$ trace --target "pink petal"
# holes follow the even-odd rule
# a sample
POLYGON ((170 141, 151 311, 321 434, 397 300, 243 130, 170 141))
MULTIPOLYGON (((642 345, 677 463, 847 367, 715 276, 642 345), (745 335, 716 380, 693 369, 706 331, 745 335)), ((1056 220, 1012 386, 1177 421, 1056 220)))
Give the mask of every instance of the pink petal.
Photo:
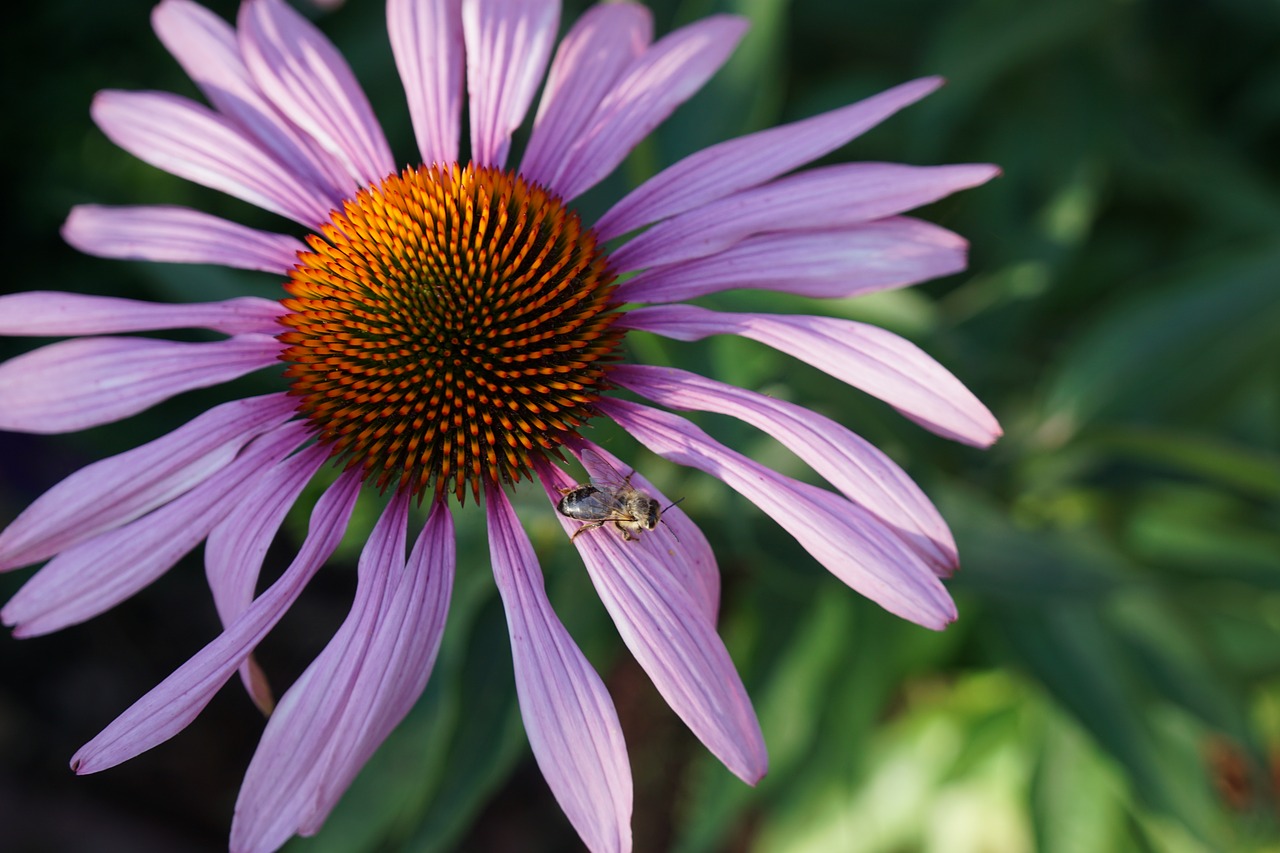
POLYGON ((583 133, 568 152, 552 184, 553 189, 565 199, 572 199, 596 184, 616 168, 630 151, 681 104, 698 91, 730 56, 749 25, 744 19, 720 14, 674 31, 651 46, 610 89, 583 133))
POLYGON ((389 0, 387 7, 388 32, 400 77, 404 86, 420 154, 424 164, 457 162, 465 68, 465 58, 461 18, 461 0, 389 0))
POLYGON ((241 52, 257 85, 281 112, 313 138, 323 150, 340 161, 359 185, 375 184, 395 171, 395 162, 379 124, 364 93, 342 55, 318 29, 281 0, 253 0, 241 6, 238 20, 241 52))
POLYGON ((503 167, 509 150, 511 134, 522 122, 544 72, 556 34, 559 15, 559 0, 463 0, 462 11, 470 105, 472 160, 478 166, 503 167))
POLYGON ((856 504, 860 504, 903 538, 940 573, 948 576, 958 564, 955 543, 941 515, 904 471, 870 443, 823 415, 795 405, 673 368, 622 364, 611 371, 609 380, 668 408, 715 412, 739 418, 780 441, 856 504))
POLYGON ((919 167, 882 163, 853 163, 811 170, 731 195, 666 220, 637 236, 610 256, 616 269, 631 270, 674 263, 719 253, 748 236, 767 232, 843 228, 905 212, 969 187, 980 185, 1000 173, 997 167, 986 165, 919 167))
POLYGON ((314 801, 312 813, 300 828, 301 835, 314 834, 365 763, 416 703, 430 677, 443 635, 455 570, 455 552, 452 516, 444 504, 436 504, 400 578, 386 616, 379 624, 368 658, 384 664, 376 667, 366 665, 352 694, 359 699, 368 698, 368 707, 352 717, 353 726, 334 740, 343 749, 335 750, 327 771, 319 775, 321 788, 314 801))
POLYGON ((396 577, 404 572, 408 501, 407 493, 399 493, 382 514, 365 545, 359 561, 357 592, 349 615, 320 654, 282 698, 268 722, 246 774, 236 806, 230 847, 239 850, 275 850, 295 833, 319 785, 318 775, 326 769, 329 756, 338 745, 344 715, 354 698, 354 687, 375 633, 385 614, 396 577))
POLYGON ((16 357, 0 365, 0 398, 6 402, 0 413, 0 429, 46 434, 79 430, 127 417, 184 391, 216 385, 278 362, 280 343, 266 335, 245 335, 210 343, 187 343, 139 338, 80 338, 54 343, 16 357))
MULTIPOLYGON (((410 709, 427 682, 442 636, 454 566, 452 529, 448 510, 437 504, 407 568, 403 556, 403 520, 389 563, 363 559, 360 586, 350 615, 323 652, 285 696, 277 713, 271 718, 241 789, 232 831, 232 848, 241 850, 274 849, 293 833, 313 834, 371 754, 410 709)), ((381 544, 371 537, 365 556, 381 544)))
POLYGON ((645 50, 652 38, 652 16, 648 9, 635 3, 619 2, 592 6, 577 21, 561 42, 550 68, 534 125, 519 171, 526 180, 550 187, 562 173, 567 161, 566 153, 583 134, 596 109, 627 66, 645 50))
POLYGON ((76 294, 57 291, 45 292, 35 291, 0 296, 0 335, 19 336, 54 336, 89 335, 185 328, 204 328, 230 335, 257 333, 269 335, 280 330, 278 319, 284 311, 278 302, 251 297, 242 297, 214 303, 179 304, 153 303, 121 298, 76 294))
POLYGON ((726 314, 685 304, 637 309, 626 314, 623 322, 630 327, 685 341, 698 340, 713 334, 734 334, 753 339, 787 353, 890 404, 908 418, 938 434, 971 445, 987 447, 1003 433, 993 415, 955 377, 915 345, 890 332, 867 324, 834 318, 798 315, 726 314))
POLYGON ((843 582, 900 617, 932 629, 941 629, 956 618, 954 604, 933 571, 896 536, 885 530, 883 524, 863 508, 838 495, 783 476, 714 441, 706 433, 682 418, 615 398, 601 398, 596 406, 652 451, 675 463, 697 468, 720 479, 755 504, 791 534, 817 560, 843 582))
POLYGON ((82 252, 103 257, 134 260, 218 265, 241 269, 259 270, 279 274, 287 274, 298 261, 297 254, 308 249, 294 237, 256 230, 187 208, 164 206, 111 207, 82 204, 73 209, 62 230, 64 240, 82 252))
POLYGON ((931 77, 909 82, 854 104, 798 122, 764 130, 718 144, 692 154, 653 177, 622 199, 597 223, 595 230, 603 242, 650 223, 690 210, 731 193, 766 182, 837 149, 901 109, 928 95, 942 84, 941 78, 931 77))
MULTIPOLYGON (((744 781, 754 785, 767 771, 767 757, 763 737, 747 693, 715 628, 715 617, 684 580, 688 573, 686 547, 703 545, 678 539, 660 525, 656 530, 642 532, 637 541, 626 542, 606 528, 584 534, 574 540, 600 597, 635 659, 645 670, 664 699, 715 756, 744 781)), ((560 499, 560 489, 572 487, 573 481, 562 471, 542 461, 536 468, 552 504, 560 499)), ((666 501, 642 477, 633 474, 633 485, 656 499, 666 501)), ((577 529, 579 523, 558 515, 567 534, 577 529)), ((592 447, 612 464, 617 461, 598 448, 592 447)), ((678 511, 673 507, 662 514, 664 521, 678 511)))
POLYGON ((547 599, 535 553, 504 493, 497 486, 487 490, 486 512, 489 525, 491 561, 508 622, 519 702, 530 744, 549 787, 586 846, 594 853, 631 850, 632 787, 626 749, 614 706, 600 679, 557 618, 547 599))
POLYGON ((267 396, 229 402, 205 413, 171 433, 125 453, 98 461, 76 472, 39 497, 0 534, 0 569, 6 570, 38 562, 87 539, 131 521, 185 493, 231 462, 246 443, 290 418, 296 403, 282 393, 267 396))
POLYGON ((77 624, 109 609, 156 580, 195 547, 245 492, 251 489, 262 468, 273 464, 296 448, 306 437, 306 424, 294 421, 253 441, 237 459, 186 493, 142 517, 63 550, 31 578, 5 606, 0 615, 19 637, 37 636, 77 624))
POLYGON ((281 618, 323 562, 333 553, 342 537, 351 514, 360 485, 359 472, 346 472, 322 496, 313 510, 309 532, 300 552, 282 576, 228 629, 117 718, 73 757, 71 767, 78 774, 94 773, 119 764, 171 738, 190 723, 234 673, 236 669, 281 618))
MULTIPOLYGON (((327 446, 315 444, 263 471, 253 484, 235 503, 231 511, 210 530, 204 549, 206 574, 221 623, 225 628, 234 623, 251 605, 265 556, 285 517, 310 481, 330 455, 327 446)), ((266 677, 250 657, 240 669, 241 679, 249 694, 264 713, 269 715, 274 704, 266 677)))
POLYGON ((328 220, 331 207, 330 199, 291 171, 244 134, 236 125, 201 105, 169 93, 104 91, 97 94, 90 112, 101 129, 117 145, 150 164, 178 176, 228 194, 311 227, 328 220))
POLYGON ((624 282, 618 289, 619 300, 649 302, 681 301, 733 288, 769 289, 796 295, 820 298, 840 298, 909 285, 964 270, 967 259, 967 242, 939 226, 906 217, 895 217, 838 230, 788 231, 751 236, 716 254, 647 270, 624 282))
POLYGON ((163 0, 152 12, 152 25, 160 39, 214 107, 224 116, 235 122, 298 177, 327 198, 330 207, 340 207, 342 199, 352 194, 353 181, 339 162, 324 151, 280 113, 259 90, 243 60, 235 32, 227 22, 206 8, 188 0, 163 0))

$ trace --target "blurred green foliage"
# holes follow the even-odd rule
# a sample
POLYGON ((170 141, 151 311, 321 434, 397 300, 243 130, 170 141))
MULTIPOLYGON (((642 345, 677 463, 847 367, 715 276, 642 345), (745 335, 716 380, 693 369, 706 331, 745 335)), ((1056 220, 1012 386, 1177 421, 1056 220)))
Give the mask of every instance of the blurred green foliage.
MULTIPOLYGON (((754 790, 731 777, 680 726, 626 655, 539 496, 522 492, 520 508, 545 563, 556 608, 617 696, 637 779, 636 849, 965 853, 1280 850, 1275 779, 1280 770, 1280 72, 1280 5, 1266 0, 905 0, 651 0, 659 32, 718 10, 749 15, 755 26, 729 66, 582 203, 588 218, 653 171, 711 142, 841 105, 918 75, 944 74, 950 85, 829 159, 999 163, 1005 176, 922 212, 972 241, 971 272, 907 291, 833 304, 730 294, 706 301, 725 308, 828 312, 882 324, 919 342, 975 390, 1005 424, 1006 437, 987 453, 949 444, 813 370, 747 341, 726 338, 685 345, 633 335, 637 359, 678 365, 815 408, 848 425, 895 456, 937 501, 954 529, 965 565, 952 583, 962 618, 938 635, 887 617, 821 571, 781 531, 717 482, 635 453, 644 474, 677 495, 713 541, 724 574, 723 633, 757 707, 771 752, 771 774, 754 790)), ((86 106, 97 87, 193 90, 146 31, 146 2, 88 5, 61 0, 25 11, 30 45, 8 49, 4 143, 11 174, 7 288, 60 288, 183 301, 262 291, 262 277, 226 271, 117 263, 81 257, 57 243, 56 227, 71 203, 183 203, 277 229, 266 215, 157 172, 116 150, 90 125, 86 106)), ((460 514, 461 564, 449 630, 428 694, 363 774, 318 838, 293 843, 301 850, 559 850, 576 843, 536 775, 520 728, 502 619, 488 575, 482 517, 471 507, 460 514)), ((169 579, 131 604, 46 649, 48 670, 104 636, 144 663, 110 704, 71 716, 43 692, 3 694, 0 747, 16 751, 47 791, 57 790, 47 760, 18 750, 15 733, 48 711, 68 728, 49 737, 65 754, 217 630, 199 597, 169 579), (173 620, 154 614, 176 600, 204 607, 172 649, 150 649, 173 620)), ((6 445, 0 518, 84 462, 165 431, 209 402, 178 399, 118 427, 6 445)), ((413 150, 378 1, 353 0, 320 22, 353 61, 400 157, 413 150)), ((205 797, 192 838, 217 847, 258 723, 238 695, 213 711, 233 729, 221 775, 206 773, 207 789, 173 769, 158 774, 205 797)), ((285 625, 274 656, 285 685, 341 617, 350 589, 341 582, 315 592, 323 603, 285 625)), ((813 476, 773 441, 742 425, 710 417, 699 421, 723 441, 795 477, 813 476)), ((196 739, 227 745, 219 725, 197 723, 186 736, 133 764, 186 768, 196 739)), ((105 783, 75 782, 103 803, 142 815, 166 801, 145 774, 125 800, 105 783)), ((3 644, 8 664, 51 640, 3 644)), ((616 453, 630 445, 600 427, 616 453)), ((181 567, 198 589, 199 566, 181 567)), ((3 355, 28 346, 0 340, 3 355)))

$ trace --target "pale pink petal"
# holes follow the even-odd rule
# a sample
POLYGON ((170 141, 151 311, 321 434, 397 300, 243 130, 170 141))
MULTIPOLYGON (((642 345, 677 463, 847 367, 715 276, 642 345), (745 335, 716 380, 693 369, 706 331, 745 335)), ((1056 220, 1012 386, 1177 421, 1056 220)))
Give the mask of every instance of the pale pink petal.
POLYGON ((601 398, 596 406, 652 451, 673 462, 702 470, 720 479, 747 498, 792 535, 814 558, 843 582, 900 617, 932 629, 941 629, 956 618, 955 606, 934 572, 898 537, 885 531, 883 524, 863 508, 837 494, 788 478, 718 443, 693 424, 677 416, 615 398, 601 398))
POLYGON ((882 163, 857 163, 814 169, 734 194, 665 220, 635 237, 610 255, 615 269, 632 270, 690 260, 723 251, 744 238, 758 233, 841 228, 892 216, 932 202, 960 190, 979 185, 999 174, 999 168, 981 164, 920 167, 882 163))
POLYGON ((465 85, 465 60, 461 16, 461 0, 389 0, 387 7, 388 31, 395 60, 405 90, 420 155, 424 164, 458 162, 462 103, 465 85))
POLYGON ((289 121, 262 94, 243 61, 235 32, 231 25, 210 10, 189 0, 163 0, 152 12, 152 26, 162 42, 216 109, 224 116, 234 121, 283 163, 289 170, 328 198, 330 206, 337 208, 354 188, 354 182, 340 163, 289 121))
POLYGON ((252 229, 208 214, 182 207, 162 206, 113 207, 83 204, 73 209, 62 229, 62 235, 70 245, 88 254, 117 259, 218 265, 286 275, 298 261, 297 254, 308 249, 295 237, 252 229))
POLYGON ((466 50, 467 77, 470 100, 472 162, 480 166, 503 167, 508 154, 512 132, 521 124, 542 78, 556 34, 560 9, 558 0, 463 0, 462 13, 466 50))
POLYGON ((622 283, 616 296, 622 301, 657 302, 680 301, 733 288, 767 289, 813 298, 842 298, 913 284, 964 270, 967 260, 967 242, 954 233, 926 222, 905 217, 894 217, 843 229, 814 231, 786 231, 750 236, 718 254, 646 270, 622 283))
POLYGON ((315 444, 263 471, 250 490, 210 532, 205 549, 206 572, 219 616, 224 626, 228 626, 241 616, 252 602, 263 560, 285 517, 305 488, 329 456, 329 449, 323 445, 315 444))
MULTIPOLYGON (((240 792, 231 845, 234 850, 272 850, 292 834, 313 835, 373 752, 416 702, 428 680, 443 632, 454 568, 453 536, 450 513, 437 504, 406 568, 400 550, 397 565, 382 566, 386 587, 379 601, 359 591, 350 616, 321 655, 286 695, 276 716, 272 717, 240 792), (281 779, 290 781, 282 790, 281 779)), ((372 587, 376 578, 361 576, 361 584, 372 587)))
POLYGON ((948 371, 913 344, 888 331, 867 324, 835 318, 799 315, 727 314, 684 304, 637 309, 627 313, 622 321, 629 327, 691 342, 714 334, 735 334, 758 341, 793 356, 890 404, 905 416, 940 435, 975 446, 989 446, 1002 434, 998 423, 988 409, 948 371))
POLYGON ((716 412, 741 419, 780 441, 856 504, 861 505, 902 536, 939 574, 949 575, 959 563, 954 541, 944 520, 925 495, 899 466, 868 442, 829 418, 799 406, 673 368, 641 365, 619 365, 610 374, 611 381, 668 408, 716 412))
POLYGON ((263 467, 272 465, 296 448, 307 437, 305 424, 296 421, 256 439, 232 462, 189 491, 143 517, 65 549, 35 574, 4 607, 0 615, 6 625, 15 626, 14 636, 27 637, 48 633, 86 620, 115 606, 161 576, 199 543, 234 504, 241 493, 250 489, 263 467))
POLYGON ((566 154, 561 168, 550 186, 563 198, 572 199, 593 186, 614 170, 630 151, 681 104, 698 91, 728 58, 748 28, 747 20, 722 14, 707 18, 673 32, 652 45, 611 87, 582 134, 566 154))
POLYGON ((117 718, 72 757, 71 768, 81 774, 101 771, 127 760, 171 738, 191 722, 235 672, 237 668, 282 617, 317 570, 335 550, 347 526, 361 482, 358 471, 344 473, 319 499, 312 514, 309 532, 297 556, 276 583, 266 590, 233 625, 117 718))
POLYGON ((214 303, 177 304, 156 303, 113 297, 86 295, 55 291, 33 291, 0 296, 0 335, 19 336, 57 336, 90 335, 186 328, 204 328, 230 335, 259 333, 269 335, 281 330, 278 319, 283 312, 280 303, 254 297, 242 297, 214 303))
MULTIPOLYGON (((743 780, 754 785, 767 771, 767 756, 762 734, 745 689, 715 628, 715 618, 682 579, 687 575, 684 537, 677 539, 660 524, 656 530, 641 532, 636 541, 625 542, 607 527, 574 538, 595 587, 628 648, 669 705, 714 755, 743 780)), ((574 486, 567 474, 545 462, 535 466, 549 498, 554 506, 564 489, 574 486)), ((657 500, 664 500, 640 475, 632 474, 632 484, 657 500)), ((565 531, 572 534, 580 524, 557 514, 565 531)), ((611 465, 618 461, 593 446, 611 465)), ((664 511, 662 519, 668 522, 677 509, 664 511)))
POLYGON ((520 168, 521 175, 528 181, 549 187, 563 171, 567 152, 582 135, 597 108, 627 66, 645 50, 652 38, 652 16, 648 9, 635 2, 597 4, 584 12, 561 42, 553 59, 532 131, 520 168))
POLYGON ((99 91, 90 110, 95 122, 114 143, 143 161, 180 177, 223 192, 311 227, 328 220, 332 206, 328 198, 279 162, 229 120, 196 103, 173 94, 161 92, 129 92, 99 91))
POLYGON ((87 539, 131 521, 181 495, 230 463, 246 443, 290 418, 296 403, 282 393, 228 402, 205 413, 171 433, 132 450, 99 461, 77 471, 36 499, 0 535, 0 569, 6 570, 38 562, 87 539))
POLYGON ((445 504, 436 504, 398 582, 387 614, 379 623, 368 658, 378 666, 365 665, 352 696, 367 703, 367 707, 354 706, 359 713, 348 715, 348 729, 338 736, 326 771, 319 775, 320 788, 313 802, 313 811, 300 828, 300 835, 314 834, 368 759, 413 707, 428 682, 443 635, 456 565, 452 516, 445 504))
POLYGON ((330 756, 344 735, 343 718, 353 700, 356 682, 375 634, 388 609, 396 578, 404 572, 408 493, 398 493, 384 511, 365 544, 359 562, 356 596, 349 614, 325 648, 283 696, 267 724, 246 774, 237 800, 231 836, 232 850, 275 850, 296 833, 319 785, 319 777, 327 768, 330 756))
POLYGON ((343 56, 317 28, 281 0, 251 0, 241 6, 238 20, 241 52, 254 81, 280 111, 313 138, 328 153, 341 162, 355 181, 362 185, 376 184, 395 171, 395 161, 367 98, 343 56))
POLYGON ((211 343, 188 343, 140 338, 79 338, 51 344, 0 363, 0 429, 44 434, 74 431, 125 418, 184 391, 220 384, 278 362, 280 343, 267 335, 244 335, 211 343))
MULTIPOLYGON (((206 574, 220 620, 224 627, 230 626, 251 605, 265 556, 285 517, 307 485, 330 455, 327 446, 315 444, 263 471, 253 484, 235 503, 231 511, 209 531, 204 550, 206 574)), ((253 659, 249 658, 240 668, 241 679, 248 693, 264 714, 271 714, 274 702, 268 681, 253 659)))
POLYGON ((495 578, 507 617, 519 703, 530 745, 541 770, 558 803, 588 848, 595 853, 631 850, 632 785, 626 749, 614 706, 602 682, 556 616, 547 600, 538 561, 526 534, 500 487, 487 489, 486 512, 489 525, 490 552, 495 578))
POLYGON ((929 77, 906 83, 854 104, 804 120, 750 134, 700 150, 654 176, 613 206, 595 226, 601 240, 610 240, 649 223, 690 210, 731 193, 766 182, 837 149, 901 109, 928 95, 942 84, 941 78, 929 77))

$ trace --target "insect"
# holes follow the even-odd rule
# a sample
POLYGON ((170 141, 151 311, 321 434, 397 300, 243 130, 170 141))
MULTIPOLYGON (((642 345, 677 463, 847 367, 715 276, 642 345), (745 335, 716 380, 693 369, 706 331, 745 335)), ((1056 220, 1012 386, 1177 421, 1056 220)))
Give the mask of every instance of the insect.
MULTIPOLYGON (((654 530, 659 522, 664 511, 659 502, 632 485, 631 480, 635 470, 622 477, 603 457, 588 450, 582 453, 602 472, 600 476, 592 476, 589 484, 560 489, 561 497, 556 506, 558 513, 575 520, 586 522, 573 533, 571 541, 584 532, 609 524, 618 530, 625 541, 636 541, 641 530, 654 530)), ((670 509, 677 501, 664 508, 670 509)))

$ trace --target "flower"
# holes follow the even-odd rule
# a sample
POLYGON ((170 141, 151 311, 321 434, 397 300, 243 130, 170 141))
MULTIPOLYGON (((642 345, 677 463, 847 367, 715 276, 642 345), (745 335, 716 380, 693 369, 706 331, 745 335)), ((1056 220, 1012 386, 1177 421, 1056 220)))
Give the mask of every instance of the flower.
MULTIPOLYGON (((834 165, 789 175, 937 88, 939 79, 919 79, 839 110, 715 145, 662 170, 588 227, 570 205, 721 67, 746 29, 740 18, 713 16, 652 41, 650 14, 634 2, 600 4, 585 12, 554 50, 560 8, 556 0, 388 0, 388 29, 415 130, 421 163, 399 167, 353 74, 331 42, 281 0, 246 0, 234 28, 191 0, 164 0, 153 13, 154 29, 212 106, 165 93, 104 91, 94 100, 93 118, 114 143, 155 166, 257 205, 303 227, 305 241, 177 207, 76 207, 63 229, 69 243, 100 257, 223 264, 286 279, 278 296, 176 306, 44 291, 0 296, 0 334, 71 337, 0 364, 0 429, 45 433, 75 431, 130 416, 172 396, 285 363, 280 392, 222 403, 169 434, 83 469, 47 491, 0 534, 0 569, 46 563, 2 610, 16 636, 40 635, 94 617, 145 587, 201 542, 223 633, 75 754, 76 772, 98 772, 159 744, 185 727, 236 672, 270 717, 240 793, 230 840, 234 850, 266 850, 318 829, 355 774, 424 690, 440 642, 455 566, 451 503, 483 502, 497 587, 507 614, 519 702, 534 755, 564 812, 592 851, 630 848, 631 779, 612 700, 548 604, 536 556, 504 490, 536 480, 554 507, 576 483, 555 461, 573 455, 589 470, 597 499, 627 465, 579 434, 588 419, 608 417, 658 455, 716 476, 768 513, 839 579, 901 617, 938 630, 956 616, 942 581, 957 565, 954 543, 938 512, 893 461, 841 425, 796 405, 680 370, 628 362, 621 345, 631 329, 683 340, 735 333, 785 352, 879 397, 934 432, 981 447, 1000 435, 995 419, 953 376, 911 344, 873 326, 827 317, 717 312, 688 301, 726 289, 758 288, 827 299, 899 287, 963 269, 963 239, 901 213, 997 175, 994 166, 834 165), (338 545, 363 486, 390 494, 358 562, 358 586, 349 618, 277 706, 251 654, 338 545), (801 483, 747 459, 669 409, 727 413, 769 433, 811 465, 836 491, 801 483), (284 575, 254 597, 265 550, 306 486, 330 460, 344 469, 314 503, 308 535, 284 575), (508 169, 512 139, 551 63, 520 167, 508 169), (227 337, 199 344, 120 334, 191 327, 227 337), (431 513, 406 557, 410 505, 427 502, 431 513), (461 156, 463 97, 469 110, 469 159, 461 156)), ((715 629, 719 590, 715 559, 697 526, 639 473, 625 482, 666 510, 626 527, 606 528, 572 538, 623 639, 670 705, 730 771, 752 784, 767 770, 764 742, 747 694, 715 629)), ((557 515, 569 535, 586 521, 557 515)))

